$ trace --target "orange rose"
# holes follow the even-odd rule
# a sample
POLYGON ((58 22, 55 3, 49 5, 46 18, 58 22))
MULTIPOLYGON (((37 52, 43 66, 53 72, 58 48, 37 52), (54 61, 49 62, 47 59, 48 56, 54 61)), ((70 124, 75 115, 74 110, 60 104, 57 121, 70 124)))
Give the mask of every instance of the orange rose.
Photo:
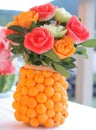
POLYGON ((72 55, 75 51, 77 49, 75 49, 73 40, 69 37, 68 36, 64 36, 63 38, 59 40, 55 40, 55 41, 53 49, 55 52, 60 58, 61 59, 65 58, 72 55))
POLYGON ((24 27, 29 28, 32 22, 32 21, 37 22, 38 18, 38 16, 39 16, 37 12, 33 11, 28 11, 26 12, 21 12, 18 16, 14 16, 14 21, 9 23, 7 26, 10 27, 8 26, 17 25, 24 27))

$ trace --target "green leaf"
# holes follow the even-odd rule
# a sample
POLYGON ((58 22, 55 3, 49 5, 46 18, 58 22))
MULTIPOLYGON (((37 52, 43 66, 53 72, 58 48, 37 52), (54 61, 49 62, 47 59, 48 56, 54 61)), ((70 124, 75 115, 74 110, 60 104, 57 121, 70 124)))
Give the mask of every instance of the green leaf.
POLYGON ((25 49, 23 45, 24 44, 13 45, 12 43, 11 48, 11 52, 16 55, 21 54, 23 54, 25 49))
POLYGON ((92 48, 96 47, 96 39, 90 39, 82 43, 81 44, 81 45, 87 47, 92 48))
POLYGON ((41 54, 40 57, 40 58, 42 61, 42 65, 50 65, 52 62, 53 61, 49 58, 41 54))
POLYGON ((60 61, 62 62, 75 62, 76 60, 76 59, 72 57, 67 57, 69 58, 64 58, 64 59, 60 61))
POLYGON ((70 75, 68 71, 62 66, 60 64, 52 63, 53 68, 59 73, 64 76, 66 77, 70 77, 70 75))
POLYGON ((37 65, 42 65, 42 61, 38 59, 34 61, 33 64, 39 66, 37 65))
POLYGON ((8 39, 14 42, 18 43, 22 43, 24 41, 24 37, 19 34, 11 34, 7 36, 7 40, 8 39))
POLYGON ((72 69, 77 67, 76 66, 74 63, 76 60, 76 59, 72 57, 68 57, 68 58, 63 59, 59 62, 61 66, 62 65, 66 70, 72 69))
POLYGON ((35 22, 33 20, 30 27, 30 31, 36 27, 37 26, 35 22))
POLYGON ((87 49, 86 48, 82 46, 78 46, 76 49, 76 52, 74 52, 85 57, 86 58, 88 58, 87 49))
POLYGON ((69 70, 77 67, 76 66, 73 62, 64 62, 59 64, 61 65, 67 70, 69 70))
POLYGON ((61 60, 59 58, 52 49, 47 52, 43 54, 45 56, 49 58, 53 61, 55 62, 59 62, 61 60))
POLYGON ((9 29, 22 34, 26 34, 24 33, 24 29, 21 27, 17 25, 13 25, 7 28, 9 29))

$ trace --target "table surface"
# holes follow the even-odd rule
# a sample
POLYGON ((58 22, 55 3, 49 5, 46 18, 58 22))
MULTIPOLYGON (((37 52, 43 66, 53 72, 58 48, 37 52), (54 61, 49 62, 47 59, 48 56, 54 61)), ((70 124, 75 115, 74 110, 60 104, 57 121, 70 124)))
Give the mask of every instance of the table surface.
POLYGON ((5 97, 1 96, 0 99, 0 130, 46 130, 44 129, 53 130, 82 130, 96 130, 96 109, 91 107, 85 106, 80 104, 74 103, 69 101, 68 104, 69 102, 68 111, 69 115, 66 119, 64 124, 59 126, 60 127, 48 128, 42 128, 44 127, 34 128, 29 126, 15 120, 13 112, 14 112, 14 109, 12 107, 12 100, 13 102, 12 94, 9 95, 5 97))

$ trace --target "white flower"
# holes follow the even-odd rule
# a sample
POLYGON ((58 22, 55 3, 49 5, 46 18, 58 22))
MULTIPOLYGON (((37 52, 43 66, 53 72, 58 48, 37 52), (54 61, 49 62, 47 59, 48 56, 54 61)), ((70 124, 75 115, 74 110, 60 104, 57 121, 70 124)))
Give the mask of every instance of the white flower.
POLYGON ((47 29, 52 35, 54 35, 55 38, 60 38, 64 36, 66 34, 67 30, 64 26, 58 25, 57 26, 53 24, 49 24, 51 25, 47 25, 41 26, 47 29))
POLYGON ((55 17, 54 18, 59 21, 62 22, 67 22, 72 16, 70 13, 63 8, 57 8, 56 11, 55 17))

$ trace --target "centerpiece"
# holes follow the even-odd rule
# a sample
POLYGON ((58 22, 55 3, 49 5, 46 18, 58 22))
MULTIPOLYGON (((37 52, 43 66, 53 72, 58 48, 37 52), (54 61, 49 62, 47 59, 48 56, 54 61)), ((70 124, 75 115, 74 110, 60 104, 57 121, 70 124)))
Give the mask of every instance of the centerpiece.
POLYGON ((76 59, 75 60, 74 55, 79 54, 87 57, 87 51, 86 47, 96 47, 96 39, 88 39, 90 35, 86 27, 82 24, 80 19, 76 16, 71 14, 63 8, 60 8, 51 4, 52 3, 48 3, 43 5, 32 7, 28 11, 22 12, 16 16, 14 16, 14 20, 8 23, 6 32, 7 38, 10 42, 11 46, 11 51, 15 57, 22 54, 25 64, 25 65, 20 68, 20 76, 13 96, 14 98, 13 107, 15 110, 14 114, 16 119, 19 121, 29 124, 34 127, 42 126, 47 127, 51 127, 58 126, 64 123, 65 120, 68 115, 67 109, 68 105, 68 97, 67 93, 68 83, 65 79, 70 76, 70 71, 76 67, 75 63, 76 59))

